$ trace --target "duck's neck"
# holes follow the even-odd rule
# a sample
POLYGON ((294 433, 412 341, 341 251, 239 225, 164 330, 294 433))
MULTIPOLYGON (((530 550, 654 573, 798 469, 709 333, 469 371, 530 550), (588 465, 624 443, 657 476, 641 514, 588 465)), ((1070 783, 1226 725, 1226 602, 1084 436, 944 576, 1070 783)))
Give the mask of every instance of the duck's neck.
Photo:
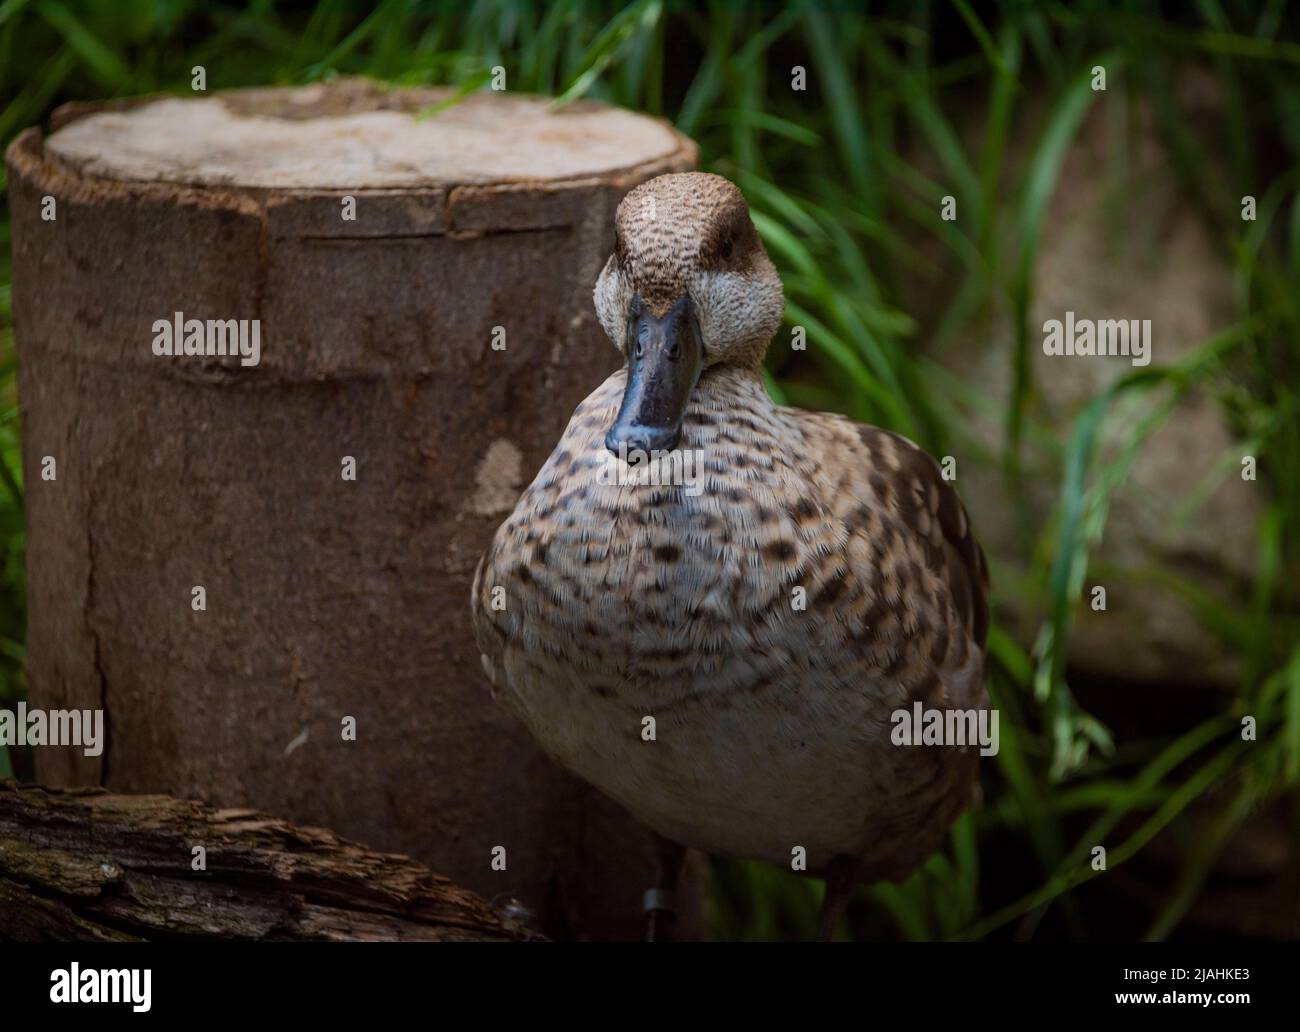
POLYGON ((699 405, 705 408, 732 407, 743 407, 757 411, 773 409, 773 403, 767 392, 760 369, 756 368, 725 364, 710 367, 703 372, 692 395, 692 406, 699 405))

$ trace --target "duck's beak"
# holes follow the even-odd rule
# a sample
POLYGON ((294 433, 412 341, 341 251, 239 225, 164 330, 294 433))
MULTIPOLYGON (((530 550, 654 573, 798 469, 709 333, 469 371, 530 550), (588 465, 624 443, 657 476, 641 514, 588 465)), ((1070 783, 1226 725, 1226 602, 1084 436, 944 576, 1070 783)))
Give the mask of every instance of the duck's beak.
POLYGON ((673 451, 679 441, 684 412, 703 365, 703 346, 698 322, 689 299, 683 295, 662 317, 655 317, 637 296, 633 302, 627 347, 628 369, 625 391, 617 418, 605 437, 606 448, 626 459, 634 450, 646 453, 673 451))

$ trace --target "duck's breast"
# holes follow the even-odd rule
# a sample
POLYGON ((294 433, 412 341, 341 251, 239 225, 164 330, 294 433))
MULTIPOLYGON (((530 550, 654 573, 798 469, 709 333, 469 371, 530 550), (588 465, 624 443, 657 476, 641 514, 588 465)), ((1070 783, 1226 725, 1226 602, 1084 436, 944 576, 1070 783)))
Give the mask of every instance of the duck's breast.
POLYGON ((902 833, 938 793, 951 794, 954 767, 933 755, 901 751, 889 742, 890 715, 919 691, 932 694, 954 676, 970 680, 977 649, 958 658, 936 642, 959 618, 937 573, 926 574, 922 544, 874 499, 869 484, 826 462, 826 454, 778 409, 703 389, 687 414, 681 450, 691 453, 675 480, 650 466, 635 477, 602 443, 619 404, 623 375, 615 374, 579 407, 555 451, 499 532, 476 580, 476 625, 492 681, 546 751, 668 837, 713 851, 785 862, 802 846, 814 867, 839 854, 899 849, 902 833), (496 586, 501 608, 485 603, 496 586))

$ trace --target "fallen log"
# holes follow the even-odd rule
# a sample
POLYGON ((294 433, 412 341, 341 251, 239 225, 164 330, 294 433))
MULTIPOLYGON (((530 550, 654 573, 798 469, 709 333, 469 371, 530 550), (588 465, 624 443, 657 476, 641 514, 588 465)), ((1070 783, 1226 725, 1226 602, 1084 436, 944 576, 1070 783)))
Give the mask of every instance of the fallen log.
POLYGON ((533 938, 517 919, 519 912, 511 902, 499 910, 479 896, 402 855, 376 852, 320 828, 302 827, 250 809, 220 809, 160 795, 120 795, 96 788, 52 789, 0 780, 0 939, 23 941, 145 940, 149 939, 503 941, 533 938))

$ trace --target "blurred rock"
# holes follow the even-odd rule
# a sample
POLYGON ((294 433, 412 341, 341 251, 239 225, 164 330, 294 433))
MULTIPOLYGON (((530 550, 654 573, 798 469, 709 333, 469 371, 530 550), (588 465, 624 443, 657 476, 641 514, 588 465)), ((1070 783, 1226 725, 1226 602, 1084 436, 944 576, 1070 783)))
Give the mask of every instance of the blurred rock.
MULTIPOLYGON (((964 460, 958 473, 961 491, 991 562, 1000 616, 1028 646, 1046 615, 1045 589, 1020 582, 1030 568, 1031 552, 1061 492, 1062 458, 1077 417, 1103 389, 1135 368, 1130 357, 1045 356, 1043 324, 1048 319, 1150 319, 1153 366, 1175 364, 1233 322, 1233 272, 1181 190, 1148 106, 1115 93, 1099 95, 1069 150, 1043 221, 1028 326, 1034 390, 1024 434, 1024 498, 1019 500, 1000 468, 964 460)), ((1100 583, 1107 591, 1107 610, 1079 609, 1070 644, 1070 669, 1080 679, 1117 677, 1129 682, 1189 682, 1231 690, 1239 680, 1238 666, 1219 640, 1201 624, 1166 575, 1170 573, 1239 612, 1246 603, 1254 567, 1256 531, 1264 500, 1263 482, 1241 481, 1241 449, 1216 400, 1192 393, 1142 445, 1126 483, 1114 494, 1103 540, 1092 552, 1084 593, 1100 583), (1188 504, 1199 491, 1206 495, 1199 507, 1188 504), (1217 484, 1212 477, 1229 464, 1217 484)), ((952 340, 937 357, 951 372, 997 401, 1003 412, 1010 396, 1015 326, 1009 312, 995 312, 984 336, 952 340)), ((1102 461, 1115 457, 1135 426, 1165 395, 1158 392, 1116 403, 1104 427, 1102 461)), ((1197 83, 1179 99, 1199 126, 1213 125, 1213 95, 1197 83)), ((980 442, 1000 454, 1006 431, 1001 419, 975 423, 980 442)), ((1027 140, 1014 141, 1008 167, 1021 169, 1027 140)), ((937 307, 918 297, 909 309, 922 313, 937 307)), ((1224 207, 1239 210, 1240 197, 1223 196, 1224 207)))

